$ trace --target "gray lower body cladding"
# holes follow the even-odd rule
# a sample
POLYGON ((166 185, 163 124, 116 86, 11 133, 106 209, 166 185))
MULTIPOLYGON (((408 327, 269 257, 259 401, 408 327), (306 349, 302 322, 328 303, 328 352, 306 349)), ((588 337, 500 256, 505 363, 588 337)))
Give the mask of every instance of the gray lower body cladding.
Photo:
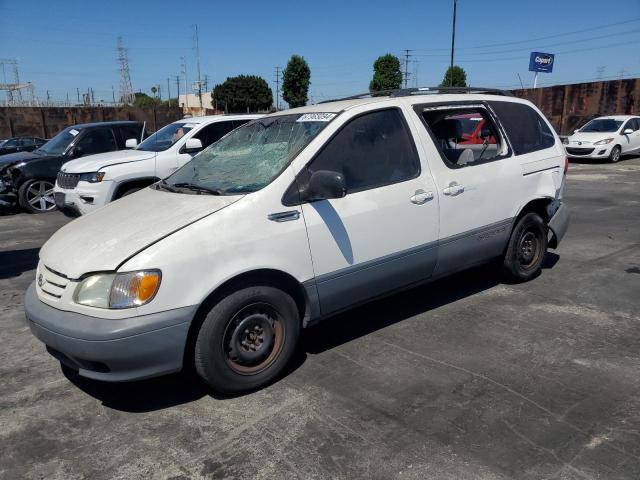
POLYGON ((98 380, 117 381, 137 380, 175 372, 181 370, 188 330, 198 306, 180 308, 163 312, 120 320, 103 319, 57 309, 39 301, 33 283, 28 289, 25 296, 25 311, 28 324, 33 334, 46 345, 51 353, 68 366, 77 370, 80 375, 98 380))

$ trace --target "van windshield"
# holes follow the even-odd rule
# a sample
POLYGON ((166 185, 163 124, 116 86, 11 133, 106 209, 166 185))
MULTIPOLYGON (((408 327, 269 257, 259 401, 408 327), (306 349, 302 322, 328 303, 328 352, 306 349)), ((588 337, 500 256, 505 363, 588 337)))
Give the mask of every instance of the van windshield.
POLYGON ((190 161, 159 185, 171 189, 183 189, 198 193, 225 194, 237 194, 253 192, 261 189, 278 176, 304 147, 319 133, 336 114, 330 113, 313 113, 275 116, 261 118, 236 129, 197 155, 190 161))
POLYGON ((183 123, 173 123, 164 127, 143 141, 137 148, 137 150, 156 152, 165 151, 173 145, 188 132, 194 128, 197 124, 185 122, 183 123))
POLYGON ((583 127, 578 131, 583 132, 615 132, 619 129, 622 124, 622 121, 611 119, 594 119, 589 122, 583 127))

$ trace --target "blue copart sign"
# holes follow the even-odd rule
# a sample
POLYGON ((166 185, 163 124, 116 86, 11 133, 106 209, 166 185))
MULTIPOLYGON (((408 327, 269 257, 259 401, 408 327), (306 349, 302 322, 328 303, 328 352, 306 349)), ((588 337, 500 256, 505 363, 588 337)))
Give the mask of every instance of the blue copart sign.
POLYGON ((532 52, 530 56, 529 71, 538 72, 542 72, 551 73, 553 70, 554 58, 554 54, 545 53, 539 52, 532 52))

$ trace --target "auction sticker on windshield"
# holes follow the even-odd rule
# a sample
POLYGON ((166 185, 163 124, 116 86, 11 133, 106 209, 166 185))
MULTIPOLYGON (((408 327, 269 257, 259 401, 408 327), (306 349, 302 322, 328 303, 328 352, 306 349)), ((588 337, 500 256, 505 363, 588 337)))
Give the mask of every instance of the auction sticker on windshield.
POLYGON ((322 112, 317 113, 310 113, 301 115, 296 121, 299 122, 314 122, 312 121, 321 122, 328 122, 332 120, 337 114, 336 113, 322 112))
POLYGON ((70 134, 74 136, 78 135, 79 131, 75 129, 71 129, 69 132, 70 134))

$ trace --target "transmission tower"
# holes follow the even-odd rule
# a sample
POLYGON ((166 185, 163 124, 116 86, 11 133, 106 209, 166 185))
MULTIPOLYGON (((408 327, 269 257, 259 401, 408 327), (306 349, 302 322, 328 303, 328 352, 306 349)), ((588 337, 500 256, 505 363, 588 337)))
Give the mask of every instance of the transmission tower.
POLYGON ((18 64, 15 59, 0 59, 0 63, 2 70, 2 82, 0 82, 0 90, 5 91, 6 99, 6 103, 9 105, 19 105, 23 103, 22 90, 26 89, 29 95, 29 102, 34 102, 34 94, 32 82, 20 83, 18 64), (7 76, 6 67, 9 67, 13 76, 12 81, 7 81, 7 76))
POLYGON ((133 90, 131 82, 127 50, 123 44, 122 37, 118 37, 117 42, 118 59, 120 72, 120 101, 126 104, 133 103, 134 98, 133 90))
POLYGON ((411 56, 411 52, 414 50, 408 49, 404 49, 405 53, 404 58, 405 62, 405 66, 403 78, 404 84, 404 88, 408 88, 408 82, 410 74, 409 69, 409 64, 411 56))

